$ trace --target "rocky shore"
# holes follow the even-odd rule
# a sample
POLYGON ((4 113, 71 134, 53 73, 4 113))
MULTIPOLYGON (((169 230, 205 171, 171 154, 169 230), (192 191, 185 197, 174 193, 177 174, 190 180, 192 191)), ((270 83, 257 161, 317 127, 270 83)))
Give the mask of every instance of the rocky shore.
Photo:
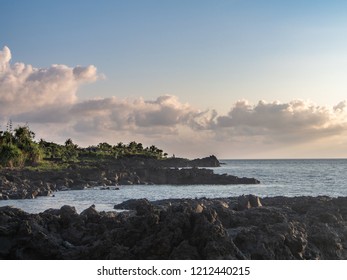
POLYGON ((52 195, 54 191, 69 190, 78 190, 90 187, 101 186, 110 186, 140 184, 146 185, 151 184, 159 185, 162 184, 179 185, 208 184, 214 185, 233 184, 259 184, 259 181, 253 178, 240 178, 235 176, 214 174, 213 170, 198 167, 216 167, 220 164, 215 155, 201 159, 190 160, 179 158, 174 158, 163 160, 139 157, 131 157, 120 160, 113 160, 101 162, 82 162, 77 164, 73 163, 67 168, 63 170, 39 171, 26 169, 18 170, 4 169, 0 170, 0 200, 5 199, 30 199, 40 196, 47 196, 52 195))
POLYGON ((275 259, 347 259, 347 198, 311 197, 301 197, 289 198, 285 197, 261 198, 249 195, 245 196, 214 199, 179 199, 150 202, 145 199, 127 201, 115 206, 116 209, 127 209, 128 211, 99 212, 92 206, 78 214, 73 206, 64 206, 60 209, 50 209, 38 214, 29 214, 15 208, 0 207, 0 259, 7 259, 275 259))

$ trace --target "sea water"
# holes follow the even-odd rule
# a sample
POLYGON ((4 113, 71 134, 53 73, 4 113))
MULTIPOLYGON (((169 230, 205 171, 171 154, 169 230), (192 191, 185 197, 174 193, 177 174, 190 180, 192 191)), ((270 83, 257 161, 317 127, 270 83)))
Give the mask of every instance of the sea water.
POLYGON ((0 206, 9 205, 19 208, 30 213, 38 213, 50 208, 59 208, 64 205, 75 206, 79 213, 93 204, 100 211, 112 211, 114 205, 129 199, 147 198, 149 200, 156 200, 172 198, 199 198, 203 197, 212 198, 238 196, 244 194, 254 194, 261 197, 284 196, 314 196, 325 195, 333 197, 342 196, 347 196, 347 159, 305 159, 295 160, 221 160, 223 166, 213 169, 215 173, 222 174, 226 173, 240 177, 254 177, 262 183, 255 185, 187 185, 183 186, 163 185, 144 185, 118 186, 119 190, 112 188, 108 190, 102 190, 98 188, 75 191, 67 191, 55 192, 53 197, 41 197, 31 200, 14 200, 0 201, 0 206))

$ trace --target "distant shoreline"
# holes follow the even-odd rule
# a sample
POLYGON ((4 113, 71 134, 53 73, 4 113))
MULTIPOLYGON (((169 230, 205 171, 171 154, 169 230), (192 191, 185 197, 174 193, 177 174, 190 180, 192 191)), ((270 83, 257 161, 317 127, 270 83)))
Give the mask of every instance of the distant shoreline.
POLYGON ((221 164, 215 156, 211 156, 200 159, 189 160, 181 158, 157 159, 140 156, 132 156, 119 159, 110 159, 104 160, 94 159, 90 161, 73 162, 63 169, 34 170, 28 169, 4 169, 0 170, 0 200, 15 199, 31 199, 41 196, 51 196, 55 191, 68 190, 80 190, 97 186, 140 185, 162 185, 166 184, 179 185, 186 185, 205 184, 216 185, 239 184, 259 184, 260 182, 254 178, 240 178, 236 176, 224 174, 215 174, 213 171, 204 167, 217 167, 221 164), (191 167, 188 169, 180 169, 180 167, 191 167))
POLYGON ((242 161, 246 160, 253 161, 268 161, 275 160, 279 161, 284 160, 282 161, 291 160, 328 160, 347 160, 347 158, 248 158, 246 159, 238 158, 236 159, 219 159, 219 161, 242 161))

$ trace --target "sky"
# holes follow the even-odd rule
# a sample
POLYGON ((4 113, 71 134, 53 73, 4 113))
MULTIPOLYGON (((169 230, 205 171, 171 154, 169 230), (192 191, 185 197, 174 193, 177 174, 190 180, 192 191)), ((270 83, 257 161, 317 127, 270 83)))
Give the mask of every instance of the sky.
POLYGON ((115 143, 135 141, 158 146, 170 154, 192 158, 214 154, 220 158, 347 158, 347 2, 335 0, 328 1, 222 0, 128 0, 86 0, 52 1, 0 0, 0 125, 3 130, 10 119, 15 126, 28 123, 38 139, 62 143, 69 138, 82 147, 103 142, 115 143))

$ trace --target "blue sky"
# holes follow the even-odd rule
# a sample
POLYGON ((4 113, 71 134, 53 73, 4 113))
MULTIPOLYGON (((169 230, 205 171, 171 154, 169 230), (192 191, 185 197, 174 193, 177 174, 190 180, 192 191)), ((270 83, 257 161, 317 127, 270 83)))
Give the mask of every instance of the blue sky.
MULTIPOLYGON (((89 100, 112 98, 136 100, 140 99, 157 104, 160 96, 169 95, 177 98, 169 104, 175 108, 186 105, 197 111, 217 112, 216 120, 206 125, 209 119, 205 120, 201 130, 210 145, 235 146, 236 139, 230 139, 230 131, 215 131, 219 124, 218 119, 229 116, 240 100, 248 100, 247 111, 259 109, 258 102, 264 100, 269 103, 278 102, 291 107, 292 102, 299 99, 305 102, 307 108, 326 106, 329 110, 346 99, 347 85, 347 1, 265 1, 244 0, 194 1, 134 1, 48 1, 0 0, 1 18, 0 49, 7 45, 11 52, 11 64, 21 62, 39 69, 49 69, 54 63, 70 67, 94 65, 99 73, 89 81, 72 85, 73 102, 87 104, 89 100)), ((251 135, 257 134, 260 149, 265 149, 266 143, 273 143, 265 151, 271 150, 274 157, 298 157, 307 145, 312 146, 312 139, 307 142, 274 145, 271 137, 252 130, 251 135)), ((174 144, 168 139, 162 139, 154 133, 147 141, 157 141, 161 144, 185 151, 180 148, 189 135, 186 124, 178 123, 170 131, 181 141, 174 144)), ((137 126, 123 130, 127 139, 144 137, 137 126)), ((341 153, 330 150, 327 139, 321 156, 333 157, 341 153)), ((328 135, 340 139, 341 149, 346 147, 342 135, 328 135)), ((193 154, 199 156, 199 149, 205 149, 202 143, 193 154)), ((230 156, 242 157, 241 153, 229 152, 230 156)), ((313 140, 323 146, 321 137, 313 140)), ((247 156, 252 157, 256 150, 256 146, 247 156)), ((316 153, 313 149, 306 156, 311 157, 316 153)), ((329 116, 329 122, 338 117, 329 116)), ((327 123, 321 123, 322 127, 327 128, 327 123)), ((259 153, 258 157, 264 157, 264 153, 259 153)), ((11 117, 3 114, 3 119, 11 117)), ((248 130, 243 123, 243 131, 248 130)), ((238 139, 237 144, 245 141, 238 139)), ((215 152, 211 147, 208 152, 215 152)), ((27 108, 23 113, 29 113, 27 108)), ((316 111, 311 114, 316 117, 316 111)), ((76 134, 76 138, 83 138, 76 134)))

